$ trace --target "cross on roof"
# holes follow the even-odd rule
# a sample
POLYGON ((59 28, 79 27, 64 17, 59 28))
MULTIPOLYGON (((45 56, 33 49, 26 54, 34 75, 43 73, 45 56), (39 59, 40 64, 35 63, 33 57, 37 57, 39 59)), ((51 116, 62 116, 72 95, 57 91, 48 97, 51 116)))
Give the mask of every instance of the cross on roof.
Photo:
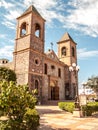
POLYGON ((53 50, 53 43, 51 41, 50 45, 51 43, 51 50, 53 50))

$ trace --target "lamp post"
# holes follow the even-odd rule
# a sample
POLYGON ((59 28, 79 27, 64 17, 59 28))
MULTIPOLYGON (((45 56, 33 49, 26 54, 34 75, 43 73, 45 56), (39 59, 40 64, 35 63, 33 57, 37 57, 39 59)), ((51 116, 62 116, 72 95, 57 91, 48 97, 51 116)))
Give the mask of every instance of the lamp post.
POLYGON ((73 63, 72 66, 69 67, 69 71, 72 72, 74 72, 75 75, 76 87, 75 100, 75 109, 79 109, 80 108, 79 101, 78 87, 78 73, 80 68, 77 64, 76 66, 76 63, 73 63))

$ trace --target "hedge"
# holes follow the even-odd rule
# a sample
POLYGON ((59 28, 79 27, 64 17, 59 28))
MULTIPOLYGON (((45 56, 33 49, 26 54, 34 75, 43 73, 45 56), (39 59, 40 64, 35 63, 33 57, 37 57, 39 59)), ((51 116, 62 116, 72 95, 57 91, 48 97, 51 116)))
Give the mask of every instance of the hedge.
POLYGON ((86 104, 88 105, 82 106, 83 115, 84 114, 86 116, 91 116, 93 113, 98 112, 98 102, 90 102, 88 103, 86 104))
MULTIPOLYGON (((98 102, 88 102, 90 103, 86 103, 88 104, 84 106, 81 106, 81 110, 82 110, 84 116, 91 116, 93 113, 98 112, 98 102)), ((60 109, 73 113, 73 111, 75 107, 74 102, 59 102, 58 105, 60 109)))
POLYGON ((73 113, 73 111, 75 107, 74 102, 59 102, 58 105, 60 109, 73 113))

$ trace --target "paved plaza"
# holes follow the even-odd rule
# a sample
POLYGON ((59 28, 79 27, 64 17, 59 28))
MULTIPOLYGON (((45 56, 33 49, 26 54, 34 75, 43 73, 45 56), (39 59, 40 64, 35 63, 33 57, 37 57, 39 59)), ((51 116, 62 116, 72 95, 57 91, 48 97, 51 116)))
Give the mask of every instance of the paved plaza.
POLYGON ((74 116, 70 113, 63 111, 58 108, 58 106, 48 106, 38 105, 40 106, 36 106, 36 108, 38 111, 40 115, 40 125, 38 129, 39 130, 98 130, 98 116, 97 114, 90 117, 82 117, 84 118, 72 117, 74 116))

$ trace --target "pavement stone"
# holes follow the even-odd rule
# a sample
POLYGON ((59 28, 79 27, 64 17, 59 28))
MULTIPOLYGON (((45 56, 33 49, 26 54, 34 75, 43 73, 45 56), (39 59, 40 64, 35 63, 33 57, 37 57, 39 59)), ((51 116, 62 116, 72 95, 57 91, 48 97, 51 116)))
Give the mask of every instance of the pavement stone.
POLYGON ((61 109, 58 108, 58 106, 48 106, 38 105, 40 106, 36 106, 36 108, 38 111, 40 115, 40 125, 38 129, 39 130, 98 130, 98 114, 95 115, 90 117, 83 117, 81 118, 75 117, 74 118, 72 114, 61 110, 61 109))

